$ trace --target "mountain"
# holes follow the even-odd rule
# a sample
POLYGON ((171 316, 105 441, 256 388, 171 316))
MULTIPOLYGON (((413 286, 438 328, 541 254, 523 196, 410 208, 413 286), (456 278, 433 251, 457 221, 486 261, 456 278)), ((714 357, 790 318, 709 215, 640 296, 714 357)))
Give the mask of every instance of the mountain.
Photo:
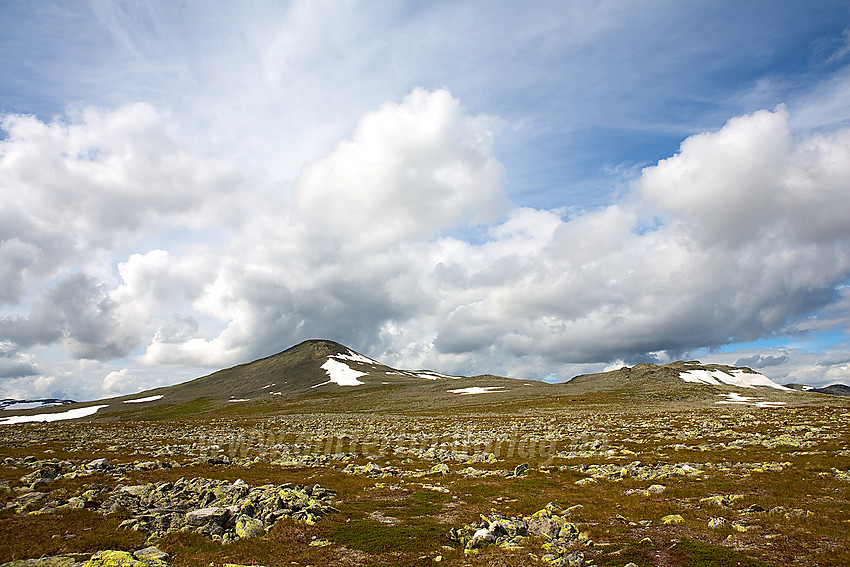
MULTIPOLYGON (((393 368, 333 341, 323 340, 308 340, 275 355, 226 369, 181 384, 144 391, 136 394, 77 404, 68 415, 72 418, 96 416, 92 419, 168 419, 199 415, 270 415, 290 412, 386 412, 416 410, 425 412, 454 407, 485 406, 489 403, 502 403, 507 399, 531 399, 549 394, 554 386, 540 381, 522 381, 490 375, 467 377, 450 376, 427 370, 404 370, 393 368), (81 414, 77 410, 90 412, 81 414)), ((30 411, 16 420, 0 417, 0 423, 57 419, 54 414, 30 411)))
POLYGON ((41 399, 31 399, 19 400, 11 398, 0 399, 0 411, 7 410, 41 409, 59 405, 76 403, 75 401, 66 399, 47 398, 41 399))
POLYGON ((671 388, 678 387, 685 387, 685 384, 699 384, 722 387, 757 388, 770 388, 778 390, 789 390, 788 387, 777 384, 765 376, 746 367, 733 367, 715 364, 703 364, 697 361, 677 361, 665 365, 639 364, 633 367, 623 367, 616 370, 600 373, 577 376, 566 383, 578 386, 588 384, 598 388, 606 389, 624 387, 637 388, 664 384, 671 388))
MULTIPOLYGON (((279 353, 259 360, 218 371, 206 376, 173 386, 149 391, 152 395, 167 391, 171 401, 186 401, 202 398, 224 401, 272 399, 276 396, 283 398, 308 395, 324 395, 391 387, 425 385, 435 382, 448 383, 467 380, 471 378, 451 376, 425 370, 399 370, 367 357, 333 341, 325 340, 308 340, 279 353)), ((491 377, 497 380, 510 380, 505 378, 491 377)))
POLYGON ((650 401, 674 401, 709 402, 721 404, 748 405, 766 407, 784 405, 791 399, 786 395, 794 392, 790 388, 777 384, 765 376, 746 367, 736 367, 714 364, 703 364, 697 361, 676 361, 665 365, 641 364, 601 373, 576 376, 564 385, 577 392, 608 392, 650 401))
POLYGON ((553 384, 537 380, 521 380, 489 375, 466 377, 450 376, 427 370, 399 370, 365 356, 341 344, 326 340, 308 340, 275 355, 219 371, 181 384, 153 389, 136 394, 43 410, 23 410, 13 417, 0 416, 0 423, 85 418, 115 420, 158 420, 196 417, 260 417, 290 413, 364 412, 439 414, 465 412, 496 412, 508 407, 519 413, 557 413, 567 405, 596 407, 600 404, 628 404, 634 407, 649 407, 679 402, 704 406, 718 404, 767 407, 804 403, 815 397, 775 383, 765 376, 748 368, 680 361, 664 365, 640 364, 607 372, 578 376, 565 383, 553 384))
POLYGON ((785 384, 785 386, 794 390, 812 393, 817 393, 841 396, 850 397, 850 386, 842 384, 835 384, 824 387, 816 387, 800 384, 785 384))

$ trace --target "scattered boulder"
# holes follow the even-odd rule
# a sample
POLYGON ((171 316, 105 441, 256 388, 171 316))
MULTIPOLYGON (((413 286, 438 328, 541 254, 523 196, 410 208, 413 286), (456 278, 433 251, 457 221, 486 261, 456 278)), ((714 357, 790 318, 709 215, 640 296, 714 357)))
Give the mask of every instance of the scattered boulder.
POLYGON ((684 523, 684 519, 681 515, 677 514, 672 514, 665 516, 661 520, 662 525, 678 525, 684 523))
POLYGON ((743 495, 736 495, 717 495, 701 498, 699 502, 728 508, 733 506, 734 502, 743 498, 743 495))
POLYGON ((449 466, 444 463, 438 463, 431 468, 430 471, 431 474, 438 474, 445 475, 450 473, 449 466))
POLYGON ((26 492, 14 498, 11 502, 7 503, 6 508, 12 508, 19 512, 28 512, 40 508, 48 500, 48 496, 46 493, 38 491, 32 491, 30 492, 26 492))
POLYGON ((209 523, 223 524, 228 516, 228 511, 226 508, 218 507, 209 507, 200 509, 192 510, 186 513, 186 521, 188 525, 195 526, 200 526, 209 523))
POLYGON ((131 515, 120 524, 121 529, 130 529, 147 533, 149 542, 153 543, 165 535, 177 531, 193 531, 226 543, 237 539, 262 536, 278 519, 287 517, 313 525, 322 517, 335 509, 331 505, 334 493, 317 484, 312 486, 289 484, 252 487, 241 480, 232 482, 202 478, 182 479, 172 482, 161 482, 126 486, 120 484, 113 489, 101 484, 84 484, 82 493, 65 500, 55 500, 50 497, 63 491, 56 491, 49 494, 29 489, 7 503, 6 508, 21 513, 51 513, 61 509, 96 509, 106 515, 120 512, 131 515))
POLYGON ((716 529, 720 528, 728 524, 728 519, 721 517, 717 517, 711 519, 708 523, 709 528, 716 529))
POLYGON ((588 532, 581 532, 577 526, 567 520, 570 512, 579 509, 574 506, 566 510, 554 503, 550 503, 530 516, 519 518, 509 518, 499 513, 481 517, 481 521, 450 529, 449 538, 461 544, 467 553, 475 553, 480 549, 489 545, 498 545, 503 548, 515 550, 520 549, 528 537, 544 539, 543 547, 547 553, 540 559, 547 564, 561 566, 582 566, 585 555, 575 547, 591 545, 588 532))
POLYGON ((110 464, 107 458, 97 458, 85 464, 85 469, 90 470, 97 471, 106 470, 110 468, 110 464))
POLYGON ((0 567, 79 567, 81 564, 72 556, 49 556, 36 559, 16 560, 2 564, 0 567))
POLYGON ((533 517, 527 521, 527 529, 529 534, 543 537, 552 538, 557 537, 561 529, 560 525, 550 517, 533 517))
POLYGON ((133 552, 137 559, 144 560, 155 559, 160 560, 164 560, 169 554, 165 552, 154 546, 149 547, 145 548, 133 552))
POLYGON ((236 535, 241 538, 249 538, 261 536, 266 533, 263 523, 261 521, 246 515, 240 515, 236 521, 235 528, 236 535))
POLYGON ((527 463, 523 463, 515 467, 511 476, 519 477, 520 476, 525 475, 528 471, 531 466, 527 463))
POLYGON ((94 554, 87 562, 83 563, 81 567, 169 567, 168 564, 160 559, 152 558, 140 559, 133 554, 125 551, 105 550, 94 554))

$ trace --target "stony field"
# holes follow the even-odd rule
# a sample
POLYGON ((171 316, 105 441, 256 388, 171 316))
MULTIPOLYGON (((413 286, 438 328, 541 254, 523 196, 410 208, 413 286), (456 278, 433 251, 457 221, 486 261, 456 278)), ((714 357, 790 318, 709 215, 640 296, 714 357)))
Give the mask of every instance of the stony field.
POLYGON ((447 417, 436 412, 426 415, 305 414, 270 417, 202 419, 131 423, 57 423, 2 426, 0 460, 0 562, 9 565, 165 565, 202 567, 232 565, 532 565, 663 566, 850 565, 850 404, 837 401, 831 405, 780 408, 724 407, 625 411, 614 406, 510 415, 494 412, 447 417))

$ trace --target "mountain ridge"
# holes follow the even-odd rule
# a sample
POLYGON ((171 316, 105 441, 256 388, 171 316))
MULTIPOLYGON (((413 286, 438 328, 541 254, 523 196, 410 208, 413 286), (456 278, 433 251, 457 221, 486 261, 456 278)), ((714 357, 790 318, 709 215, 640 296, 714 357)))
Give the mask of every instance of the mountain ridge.
MULTIPOLYGON (((780 385, 750 368, 701 363, 697 361, 678 361, 662 365, 641 364, 600 373, 579 375, 566 382, 550 383, 539 380, 509 378, 492 375, 452 376, 428 370, 402 370, 391 367, 331 340, 309 339, 276 354, 224 369, 181 383, 121 396, 49 409, 47 415, 25 410, 19 420, 36 419, 41 415, 59 419, 53 414, 64 408, 74 418, 143 420, 179 418, 196 415, 279 414, 289 412, 331 411, 376 412, 442 411, 452 407, 462 411, 485 411, 500 404, 510 404, 547 411, 557 411, 562 404, 613 402, 644 404, 671 402, 776 407, 813 398, 812 394, 831 393, 791 388, 780 385)), ((0 423, 14 421, 0 417, 0 423)))

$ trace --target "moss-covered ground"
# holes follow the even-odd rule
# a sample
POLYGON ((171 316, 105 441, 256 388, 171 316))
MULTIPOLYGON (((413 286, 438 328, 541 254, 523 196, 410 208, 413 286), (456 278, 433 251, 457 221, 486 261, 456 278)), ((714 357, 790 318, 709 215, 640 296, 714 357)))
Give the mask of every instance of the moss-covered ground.
POLYGON ((444 415, 432 409, 420 415, 300 413, 296 415, 191 417, 203 409, 202 402, 167 409, 136 423, 62 423, 4 426, 0 450, 0 508, 29 490, 21 478, 46 459, 78 465, 103 456, 114 466, 126 465, 121 475, 108 472, 57 479, 37 489, 57 499, 73 497, 94 482, 111 487, 198 477, 244 481, 250 485, 294 483, 323 486, 335 491, 334 511, 313 525, 281 518, 265 536, 223 544, 196 533, 173 533, 156 542, 145 542, 145 533, 117 528, 125 515, 103 515, 98 510, 0 511, 0 562, 62 554, 90 554, 102 549, 135 550, 153 543, 169 554, 168 562, 174 566, 273 565, 542 565, 544 539, 528 536, 518 550, 491 545, 468 554, 448 532, 479 520, 481 515, 528 516, 551 502, 570 511, 570 518, 589 538, 573 545, 585 553, 585 565, 679 566, 850 565, 850 408, 838 403, 821 407, 745 408, 734 407, 629 409, 601 398, 556 407, 488 408, 463 415, 444 415), (514 467, 527 462, 529 471, 513 477, 514 467), (663 517, 681 515, 682 523, 664 524, 663 517), (726 520, 712 528, 708 523, 717 517, 726 520), (168 463, 148 469, 142 462, 168 463), (364 472, 370 462, 381 469, 364 472), (449 472, 432 469, 442 462, 449 472))

